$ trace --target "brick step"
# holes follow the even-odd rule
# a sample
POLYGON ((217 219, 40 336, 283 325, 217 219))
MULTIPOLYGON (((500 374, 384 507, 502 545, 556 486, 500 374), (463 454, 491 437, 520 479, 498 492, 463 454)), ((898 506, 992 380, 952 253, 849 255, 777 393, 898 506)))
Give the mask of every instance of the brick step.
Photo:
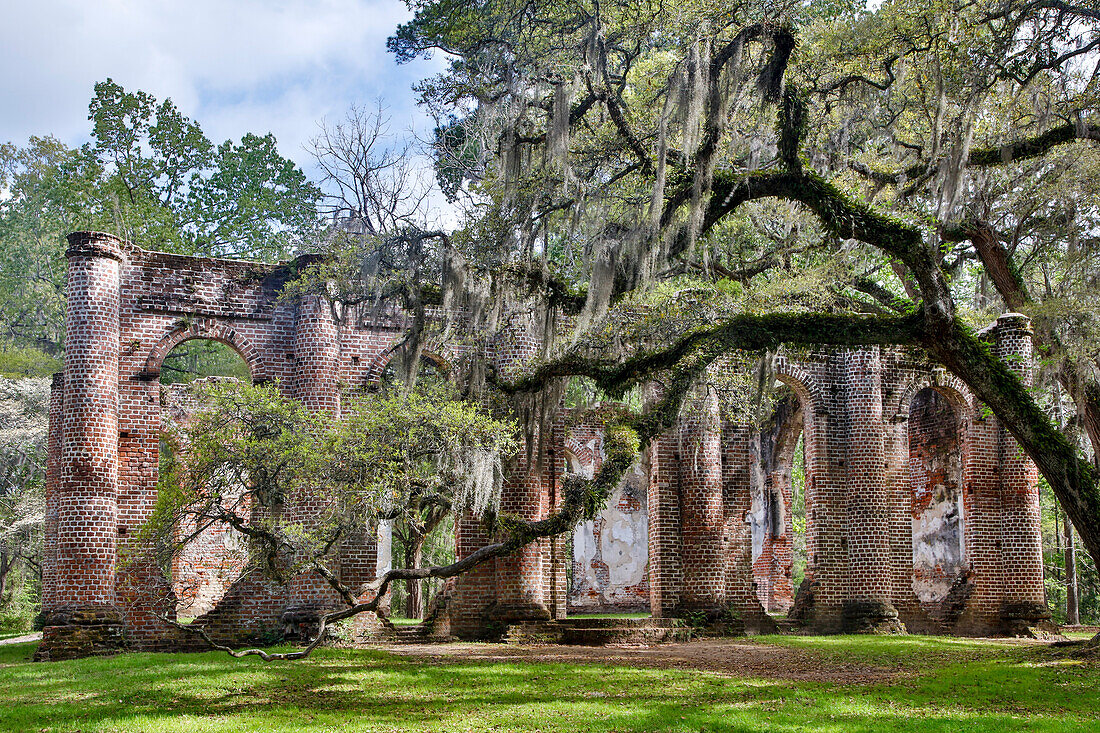
POLYGON ((646 644, 690 641, 692 630, 685 627, 654 627, 650 628, 634 626, 624 627, 574 628, 564 630, 563 643, 572 645, 599 646, 610 644, 646 644))
POLYGON ((535 644, 558 644, 596 646, 611 644, 647 644, 686 641, 691 638, 692 631, 680 619, 568 619, 559 622, 551 621, 510 624, 503 639, 508 643, 535 644))
POLYGON ((391 629, 387 629, 381 636, 381 639, 389 643, 396 644, 417 644, 430 643, 432 640, 430 636, 430 629, 423 624, 411 626, 395 626, 391 629))
POLYGON ((673 618, 599 618, 569 617, 557 623, 576 629, 605 628, 681 628, 687 625, 683 619, 673 618))

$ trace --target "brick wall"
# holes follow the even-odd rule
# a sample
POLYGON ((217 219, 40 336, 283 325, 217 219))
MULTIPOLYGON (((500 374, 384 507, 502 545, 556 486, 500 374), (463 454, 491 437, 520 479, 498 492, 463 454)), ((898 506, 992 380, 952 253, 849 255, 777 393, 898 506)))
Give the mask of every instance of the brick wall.
MULTIPOLYGON (((294 268, 147 252, 96 232, 70 237, 67 366, 51 403, 43 606, 50 615, 41 657, 108 651, 125 637, 132 648, 158 648, 182 643, 157 616, 176 612, 172 583, 156 568, 137 563, 136 531, 155 506, 161 406, 159 366, 171 348, 189 338, 211 338, 230 345, 246 359, 254 381, 271 381, 316 409, 338 416, 340 389, 367 387, 378 378, 406 322, 401 313, 348 312, 337 323, 322 303, 281 301, 275 296, 294 268)), ((917 351, 877 348, 804 351, 778 359, 777 378, 792 389, 805 440, 807 574, 790 614, 818 632, 899 624, 957 633, 1011 632, 1043 617, 1043 596, 1035 467, 965 388, 917 351), (929 507, 914 485, 913 449, 919 454, 931 420, 913 398, 932 387, 954 410, 960 462, 963 558, 943 574, 966 575, 966 589, 952 596, 952 615, 933 618, 914 583, 914 519, 929 507)), ((693 409, 642 456, 639 490, 619 494, 619 501, 646 506, 646 533, 635 533, 636 550, 648 555, 648 578, 632 587, 656 616, 701 613, 742 621, 746 628, 768 628, 763 605, 779 611, 789 604, 790 513, 789 458, 793 429, 783 438, 725 420, 715 392, 703 388, 693 409)), ((460 635, 477 636, 508 620, 563 617, 567 604, 565 538, 545 539, 456 580, 447 603, 448 627, 460 635)), ((287 611, 330 606, 331 590, 304 576, 285 589, 252 577, 233 584, 203 620, 215 634, 277 630, 287 611)), ((533 434, 505 485, 503 510, 540 519, 558 505, 570 431, 560 421, 533 434)), ((538 353, 539 327, 520 317, 489 339, 487 355, 507 374, 538 353)), ((1030 330, 1025 317, 1009 314, 986 336, 1026 379, 1031 371, 1030 330)), ((340 546, 339 569, 357 584, 373 577, 377 551, 373 527, 340 546)), ((463 557, 492 539, 478 520, 460 516, 456 522, 456 553, 463 557)), ((305 494, 287 507, 305 521, 326 509, 326 498, 305 494)))

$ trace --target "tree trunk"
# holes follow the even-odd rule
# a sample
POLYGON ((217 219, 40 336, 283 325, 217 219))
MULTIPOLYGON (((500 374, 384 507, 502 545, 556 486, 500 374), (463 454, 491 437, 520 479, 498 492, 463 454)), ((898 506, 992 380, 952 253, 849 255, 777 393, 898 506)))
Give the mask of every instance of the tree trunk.
POLYGON ((1076 551, 1072 525, 1063 512, 1063 526, 1065 542, 1064 560, 1065 568, 1066 594, 1066 623, 1070 625, 1080 624, 1079 613, 1078 586, 1076 572, 1076 551))
POLYGON ((10 556, 8 552, 5 550, 0 552, 0 605, 4 604, 6 588, 6 582, 9 574, 14 564, 14 557, 10 556))
MULTIPOLYGON (((422 579, 413 579, 406 582, 407 595, 405 613, 406 617, 412 619, 422 619, 423 608, 422 599, 422 579)), ((405 549, 405 568, 420 568, 422 560, 423 548, 426 536, 410 527, 410 537, 405 549)))

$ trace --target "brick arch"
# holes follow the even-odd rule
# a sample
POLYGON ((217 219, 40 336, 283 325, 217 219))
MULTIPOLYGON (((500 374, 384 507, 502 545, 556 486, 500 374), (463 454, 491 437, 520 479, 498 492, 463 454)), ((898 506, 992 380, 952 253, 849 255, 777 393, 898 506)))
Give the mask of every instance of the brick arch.
MULTIPOLYGON (((378 387, 383 373, 386 367, 392 360, 395 354, 395 350, 393 346, 380 351, 365 373, 363 384, 368 387, 378 387)), ((444 373, 449 372, 451 367, 450 362, 442 356, 434 352, 421 349, 421 358, 430 361, 444 373)))
POLYGON ((818 406, 822 404, 822 392, 815 378, 808 372, 785 356, 781 356, 776 359, 775 366, 776 379, 788 386, 794 391, 802 404, 803 410, 810 415, 818 412, 818 406))
POLYGON ((886 416, 892 416, 895 422, 907 421, 912 401, 917 394, 925 388, 934 389, 948 400, 961 418, 973 400, 971 392, 962 381, 942 367, 938 367, 929 372, 921 374, 914 379, 901 391, 885 413, 886 416))
POLYGON ((589 465, 595 473, 600 462, 600 446, 602 433, 590 435, 585 439, 580 438, 570 431, 563 447, 563 453, 567 463, 570 458, 579 466, 589 465), (587 444, 591 442, 594 436, 596 440, 591 448, 587 444))
POLYGON ((248 366, 253 383, 269 382, 272 375, 263 358, 259 349, 237 330, 228 325, 212 319, 198 319, 188 322, 181 321, 155 344, 146 360, 144 369, 141 376, 146 379, 159 378, 162 364, 167 355, 179 344, 192 339, 209 339, 228 345, 238 353, 248 366))

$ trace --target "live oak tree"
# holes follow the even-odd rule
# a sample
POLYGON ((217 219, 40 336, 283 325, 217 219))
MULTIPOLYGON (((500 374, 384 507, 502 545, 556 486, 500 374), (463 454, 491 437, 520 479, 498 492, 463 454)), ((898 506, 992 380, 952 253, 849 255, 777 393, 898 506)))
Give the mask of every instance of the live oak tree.
MULTIPOLYGON (((1100 497, 1096 467, 971 328, 1003 308, 1034 308, 1037 341, 1087 431, 1090 386, 1097 382, 1096 356, 1089 344, 1090 314, 1066 328, 1067 302, 1088 306, 1095 283, 1094 192, 1079 181, 1096 161, 1097 6, 1060 1, 886 3, 873 12, 853 3, 678 4, 676 8, 644 1, 539 3, 424 1, 411 4, 416 15, 389 40, 399 62, 441 50, 451 59, 445 71, 419 85, 424 103, 439 119, 435 142, 437 177, 464 217, 458 231, 428 239, 436 254, 440 304, 463 311, 470 332, 495 327, 507 312, 532 314, 546 336, 541 357, 525 374, 495 374, 474 364, 463 382, 473 393, 502 391, 525 422, 543 422, 570 378, 585 377, 613 398, 654 381, 661 387, 641 409, 605 412, 606 459, 596 477, 564 476, 562 508, 540 522, 498 515, 498 540, 448 567, 392 570, 375 586, 379 593, 396 578, 454 575, 541 537, 559 534, 597 513, 642 448, 671 426, 711 366, 734 355, 803 346, 896 344, 922 347, 964 381, 1035 460, 1094 558, 1100 557, 1100 497), (571 330, 556 327, 563 311, 575 316, 571 330)), ((325 624, 375 607, 350 601, 325 624)))
MULTIPOLYGON (((1095 249, 1087 222, 1097 206, 1091 188, 1074 186, 1060 155, 1095 166, 1098 11, 1096 5, 1058 2, 887 3, 874 12, 844 4, 683 4, 676 7, 629 1, 610 3, 414 2, 415 17, 389 40, 399 61, 442 50, 452 59, 446 71, 420 85, 425 103, 438 114, 439 169, 452 196, 468 202, 471 218, 454 245, 489 268, 517 261, 586 292, 580 327, 598 323, 614 302, 674 272, 692 272, 708 281, 736 281, 751 290, 757 280, 833 260, 833 297, 824 313, 805 309, 763 313, 731 301, 712 323, 687 322, 663 341, 608 345, 575 332, 573 345, 506 389, 537 390, 573 374, 588 376, 612 395, 655 377, 665 381, 665 399, 629 422, 644 443, 670 422, 689 386, 716 360, 735 350, 764 350, 786 345, 910 344, 923 347, 958 376, 996 413, 1045 475, 1094 558, 1100 557, 1100 496, 1095 465, 1057 429, 1019 380, 978 340, 969 323, 982 315, 966 307, 982 291, 990 309, 990 283, 1010 308, 1027 308, 1032 284, 1011 256, 1045 248, 1046 277, 1065 267, 1073 300, 1084 305, 1095 286, 1095 249), (1076 239, 1057 233, 1056 200, 1029 179, 1028 170, 1045 185, 1059 180, 1073 193, 1076 239), (998 212, 1016 231, 998 231, 989 220, 998 212), (1035 215, 1026 204, 1045 196, 1035 215)), ((1098 364, 1086 338, 1066 339, 1063 311, 1036 309, 1037 343, 1059 363, 1058 374, 1089 434, 1098 364)))

